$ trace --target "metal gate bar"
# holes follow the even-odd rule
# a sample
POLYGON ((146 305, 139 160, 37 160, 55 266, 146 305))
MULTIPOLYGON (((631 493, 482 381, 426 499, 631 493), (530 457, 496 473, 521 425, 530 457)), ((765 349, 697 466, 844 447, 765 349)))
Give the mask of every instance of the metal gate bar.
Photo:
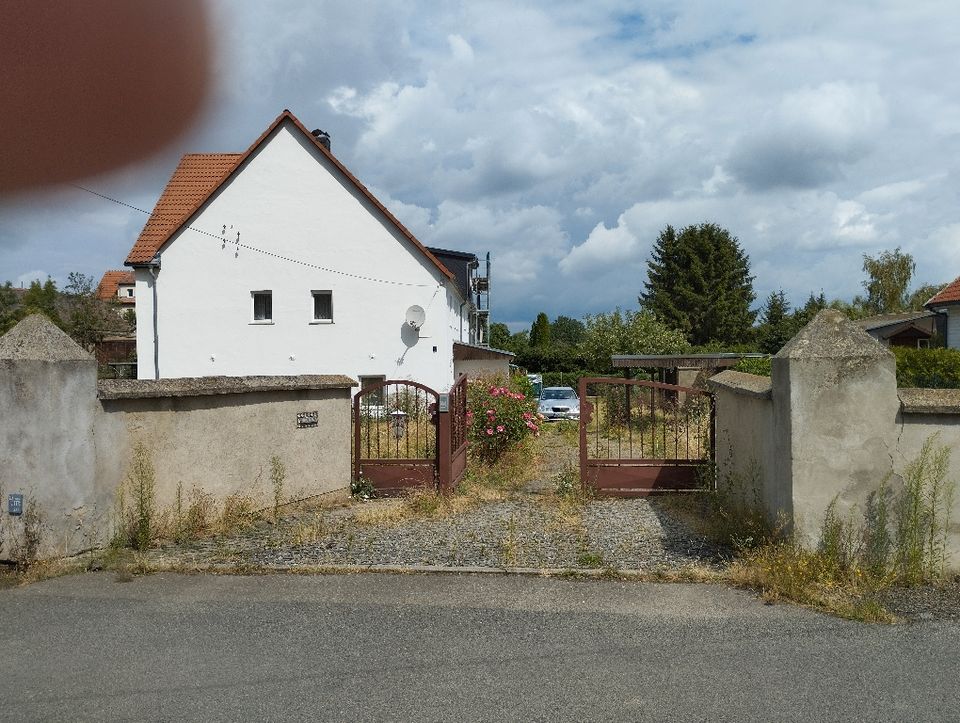
POLYGON ((579 390, 581 401, 580 432, 580 470, 582 483, 591 486, 599 494, 617 496, 644 496, 653 492, 690 490, 712 485, 715 440, 713 396, 708 391, 657 382, 606 377, 593 377, 580 379, 579 390))

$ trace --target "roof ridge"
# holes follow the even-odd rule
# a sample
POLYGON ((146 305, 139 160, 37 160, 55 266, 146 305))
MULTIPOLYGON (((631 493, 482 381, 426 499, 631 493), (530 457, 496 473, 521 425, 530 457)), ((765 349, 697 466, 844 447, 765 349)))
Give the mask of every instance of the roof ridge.
MULTIPOLYGON (((284 121, 289 120, 385 217, 423 255, 451 282, 455 277, 370 191, 318 139, 313 136, 292 112, 286 108, 242 154, 184 154, 156 204, 152 213, 127 257, 125 264, 131 266, 149 262, 179 229, 183 228, 195 214, 199 212, 212 196, 281 125, 284 121), (186 173, 178 174, 188 158, 192 159, 200 156, 209 156, 235 161, 224 166, 212 185, 196 193, 197 199, 185 213, 178 214, 177 219, 164 219, 159 212, 160 208, 173 194, 173 189, 186 173), (172 220, 173 224, 156 224, 155 221, 172 220), (151 225, 167 227, 151 229, 151 225), (151 230, 157 230, 156 235, 151 234, 151 230)), ((181 195, 188 194, 188 190, 178 189, 181 195)))
POLYGON ((959 276, 951 282, 947 284, 942 288, 923 305, 926 307, 943 304, 951 304, 960 303, 960 276, 959 276))

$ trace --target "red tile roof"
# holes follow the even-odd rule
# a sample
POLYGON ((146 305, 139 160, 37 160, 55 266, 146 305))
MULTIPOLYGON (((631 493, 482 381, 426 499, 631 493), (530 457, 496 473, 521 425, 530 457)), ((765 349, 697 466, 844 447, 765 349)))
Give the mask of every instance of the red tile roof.
POLYGON ((157 203, 151 216, 124 263, 130 265, 148 263, 176 231, 180 229, 243 164, 245 160, 288 119, 386 218, 404 236, 448 279, 454 280, 453 274, 425 247, 414 236, 326 147, 317 140, 289 110, 284 110, 254 143, 242 154, 188 154, 183 157, 157 203))
MULTIPOLYGON (((96 291, 97 298, 107 301, 116 300, 124 301, 117 296, 118 288, 120 284, 135 284, 135 277, 133 272, 128 270, 110 270, 105 273, 100 281, 96 291)), ((130 302, 134 301, 131 297, 130 302)))
POLYGON ((928 307, 960 303, 960 277, 959 277, 943 288, 927 302, 924 306, 928 307))
POLYGON ((235 167, 242 154, 232 153, 215 154, 188 154, 183 156, 155 206, 153 211, 126 260, 127 265, 150 262, 162 246, 170 237, 193 213, 226 178, 235 167))

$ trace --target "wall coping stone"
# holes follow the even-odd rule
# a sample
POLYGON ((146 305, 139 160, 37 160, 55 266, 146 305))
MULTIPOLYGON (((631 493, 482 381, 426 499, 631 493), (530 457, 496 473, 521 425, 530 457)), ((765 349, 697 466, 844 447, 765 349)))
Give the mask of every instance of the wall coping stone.
POLYGON ((20 321, 4 335, 0 337, 0 360, 63 362, 64 361, 95 361, 94 357, 82 348, 68 335, 56 326, 46 317, 40 314, 31 314, 20 321))
POLYGON ((900 388, 897 392, 902 405, 902 413, 931 414, 960 414, 960 389, 900 388))
POLYGON ((772 399, 772 378, 731 370, 726 370, 706 381, 709 387, 713 391, 720 389, 728 390, 735 393, 762 399, 772 399))
POLYGON ((823 309, 774 356, 774 360, 783 359, 813 360, 822 359, 893 359, 892 353, 865 331, 848 319, 842 312, 831 309, 823 309))
POLYGON ((358 386, 358 382, 344 375, 291 375, 287 376, 247 376, 239 377, 219 376, 149 380, 112 379, 98 381, 98 398, 104 400, 207 396, 261 392, 313 390, 348 389, 358 386))

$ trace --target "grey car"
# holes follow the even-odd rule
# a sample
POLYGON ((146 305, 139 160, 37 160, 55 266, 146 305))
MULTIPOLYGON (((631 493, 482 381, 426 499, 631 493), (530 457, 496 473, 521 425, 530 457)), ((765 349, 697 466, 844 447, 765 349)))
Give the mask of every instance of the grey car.
POLYGON ((579 420, 580 410, 580 401, 575 390, 569 387, 546 387, 542 391, 537 411, 548 421, 568 419, 579 420))

